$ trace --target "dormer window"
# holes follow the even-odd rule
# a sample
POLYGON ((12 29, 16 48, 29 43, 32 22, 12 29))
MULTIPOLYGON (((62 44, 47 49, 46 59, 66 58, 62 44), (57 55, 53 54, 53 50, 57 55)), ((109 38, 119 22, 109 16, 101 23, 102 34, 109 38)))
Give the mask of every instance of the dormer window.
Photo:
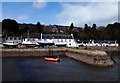
POLYGON ((9 39, 12 40, 12 38, 9 39))

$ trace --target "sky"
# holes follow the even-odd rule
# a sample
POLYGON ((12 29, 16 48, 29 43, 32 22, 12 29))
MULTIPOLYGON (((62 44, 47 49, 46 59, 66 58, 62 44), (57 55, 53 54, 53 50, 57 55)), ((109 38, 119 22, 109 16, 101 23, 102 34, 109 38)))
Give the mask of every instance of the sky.
POLYGON ((112 1, 112 0, 106 2, 97 0, 97 2, 94 0, 86 2, 83 2, 83 0, 76 2, 71 1, 67 2, 62 2, 58 1, 54 2, 50 1, 52 2, 42 1, 38 1, 38 0, 34 2, 33 1, 27 2, 19 2, 19 0, 16 1, 14 0, 10 2, 11 1, 4 0, 6 1, 2 2, 2 16, 1 14, 2 18, 0 20, 7 19, 14 19, 19 23, 28 23, 37 24, 38 20, 41 24, 49 25, 49 24, 53 25, 55 24, 68 26, 72 23, 76 26, 83 27, 85 23, 91 26, 94 22, 95 23, 99 26, 105 26, 110 23, 113 23, 118 21, 118 4, 117 0, 112 1))

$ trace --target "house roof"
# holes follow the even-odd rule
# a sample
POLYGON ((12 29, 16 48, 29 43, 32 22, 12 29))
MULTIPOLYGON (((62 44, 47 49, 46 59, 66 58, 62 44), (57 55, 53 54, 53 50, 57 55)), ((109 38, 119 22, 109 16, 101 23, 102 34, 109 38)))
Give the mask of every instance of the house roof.
POLYGON ((42 37, 44 39, 73 39, 71 35, 59 34, 43 34, 42 37))

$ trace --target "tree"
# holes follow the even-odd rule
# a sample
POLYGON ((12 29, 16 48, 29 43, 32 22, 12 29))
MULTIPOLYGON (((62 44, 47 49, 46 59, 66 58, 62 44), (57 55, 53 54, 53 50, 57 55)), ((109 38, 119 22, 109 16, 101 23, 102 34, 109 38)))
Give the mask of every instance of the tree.
POLYGON ((100 26, 97 28, 98 34, 98 39, 101 40, 105 40, 107 36, 106 34, 105 27, 104 26, 100 26))
POLYGON ((6 32, 6 34, 11 35, 18 34, 19 32, 19 27, 18 23, 14 20, 9 19, 6 19, 2 20, 2 30, 6 32))
POLYGON ((105 29, 108 35, 109 35, 109 39, 116 40, 118 40, 119 44, 120 42, 120 34, 119 36, 120 32, 120 23, 116 23, 112 24, 108 24, 105 29))
POLYGON ((85 23, 84 28, 88 28, 88 25, 86 24, 85 23))
POLYGON ((91 27, 86 24, 84 26, 84 31, 85 39, 90 39, 91 33, 91 27))
POLYGON ((74 27, 73 23, 72 22, 69 28, 69 33, 71 34, 74 27))
POLYGON ((71 23, 70 28, 69 30, 73 30, 74 26, 73 23, 71 23))
POLYGON ((92 25, 92 29, 95 29, 95 31, 97 27, 95 23, 92 25))
POLYGON ((37 27, 40 38, 41 36, 42 31, 43 33, 43 28, 41 24, 39 23, 41 22, 37 22, 36 29, 37 27))
POLYGON ((89 32, 89 28, 87 24, 85 24, 84 27, 84 32, 87 33, 89 32))
POLYGON ((95 23, 92 25, 91 32, 91 38, 93 39, 97 39, 98 37, 98 33, 96 28, 97 28, 96 24, 95 23))

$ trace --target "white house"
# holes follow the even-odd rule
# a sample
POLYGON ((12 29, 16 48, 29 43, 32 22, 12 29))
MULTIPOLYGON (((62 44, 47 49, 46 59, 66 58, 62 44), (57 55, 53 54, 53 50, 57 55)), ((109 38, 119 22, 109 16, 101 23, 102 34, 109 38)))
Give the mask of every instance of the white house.
POLYGON ((78 46, 118 46, 120 45, 116 42, 118 41, 112 40, 98 40, 100 41, 96 40, 78 40, 78 42, 77 40, 78 46))
POLYGON ((60 46, 73 47, 78 47, 77 44, 77 43, 74 38, 73 35, 74 34, 69 35, 63 34, 41 34, 41 41, 47 42, 54 43, 55 46, 60 46))

